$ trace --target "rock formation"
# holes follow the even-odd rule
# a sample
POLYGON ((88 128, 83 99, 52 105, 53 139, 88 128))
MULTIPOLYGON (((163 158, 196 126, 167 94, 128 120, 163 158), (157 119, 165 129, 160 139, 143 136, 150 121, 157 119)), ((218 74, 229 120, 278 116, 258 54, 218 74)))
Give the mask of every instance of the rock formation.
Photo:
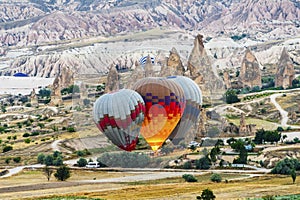
POLYGON ((62 89, 61 83, 61 79, 60 76, 57 76, 54 80, 54 81, 52 85, 51 87, 50 85, 51 93, 51 100, 49 104, 52 106, 61 105, 62 103, 61 89, 62 89))
POLYGON ((153 77, 154 75, 154 73, 152 61, 150 55, 148 55, 147 58, 146 63, 144 67, 145 75, 145 77, 153 77))
POLYGON ((230 76, 228 72, 229 71, 224 71, 223 76, 224 81, 226 89, 232 88, 231 87, 231 85, 230 76))
POLYGON ((295 77, 295 72, 293 63, 286 49, 284 48, 282 52, 281 56, 279 60, 277 69, 275 77, 275 87, 282 87, 285 89, 292 86, 292 82, 295 77))
POLYGON ((119 83, 120 85, 119 79, 119 75, 117 71, 115 66, 113 65, 111 65, 107 78, 106 86, 105 89, 105 93, 107 93, 112 91, 119 90, 119 83))
POLYGON ((254 135, 256 131, 256 125, 254 124, 248 124, 247 126, 245 119, 245 115, 243 112, 241 115, 239 130, 239 134, 242 135, 254 135))
POLYGON ((32 106, 37 106, 38 104, 38 98, 36 94, 35 89, 33 89, 30 95, 30 102, 32 106))
POLYGON ((248 87, 252 88, 256 86, 260 87, 260 89, 262 85, 261 78, 261 71, 259 65, 259 64, 256 58, 253 54, 248 48, 245 53, 244 60, 243 58, 241 69, 240 68, 239 80, 241 84, 242 87, 248 87))
POLYGON ((212 103, 212 100, 219 99, 221 98, 225 91, 225 85, 223 81, 219 78, 217 74, 216 69, 213 68, 209 57, 206 52, 204 48, 203 41, 203 35, 199 35, 195 38, 194 43, 194 47, 189 57, 188 62, 188 74, 199 86, 202 91, 204 103, 212 103))
POLYGON ((166 77, 164 76, 179 75, 183 75, 184 73, 184 67, 180 58, 180 56, 175 48, 171 48, 173 49, 171 50, 168 58, 167 59, 167 65, 162 67, 162 69, 160 73, 160 76, 166 77))

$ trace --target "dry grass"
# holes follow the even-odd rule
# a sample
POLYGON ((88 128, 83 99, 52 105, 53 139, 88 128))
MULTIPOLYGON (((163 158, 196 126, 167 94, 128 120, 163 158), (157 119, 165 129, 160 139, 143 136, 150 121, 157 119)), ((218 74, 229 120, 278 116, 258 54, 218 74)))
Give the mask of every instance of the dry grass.
POLYGON ((212 190, 218 199, 244 199, 252 197, 261 197, 267 195, 282 195, 295 194, 299 193, 300 180, 298 179, 293 185, 290 176, 282 176, 268 175, 261 177, 251 178, 239 180, 231 180, 236 178, 242 178, 248 175, 234 174, 221 174, 224 180, 230 180, 227 184, 225 181, 218 183, 212 183, 209 179, 211 174, 207 174, 200 176, 196 176, 199 182, 195 183, 190 183, 184 182, 182 178, 171 178, 159 180, 117 184, 105 183, 80 183, 79 180, 87 180, 98 179, 131 175, 127 173, 110 172, 101 172, 83 171, 79 170, 72 173, 72 177, 66 182, 58 182, 51 180, 49 184, 53 186, 46 188, 38 188, 42 183, 47 184, 46 179, 40 171, 25 171, 18 175, 1 180, 0 192, 2 187, 6 187, 20 185, 36 185, 35 189, 28 190, 24 191, 20 190, 13 193, 0 193, 0 199, 13 198, 17 199, 21 198, 34 199, 38 197, 65 196, 81 196, 89 198, 98 198, 110 200, 121 199, 189 199, 195 199, 197 195, 200 195, 202 190, 209 188, 212 190))
POLYGON ((266 176, 268 177, 253 178, 248 180, 234 181, 227 183, 224 182, 220 183, 205 182, 195 183, 172 183, 152 185, 140 185, 127 187, 116 190, 112 190, 97 192, 81 192, 75 193, 75 195, 96 198, 100 198, 109 200, 122 199, 185 199, 195 199, 197 195, 201 194, 201 191, 209 187, 214 193, 218 199, 243 199, 251 197, 261 197, 269 194, 276 195, 294 194, 299 193, 300 180, 295 184, 291 184, 291 177, 282 177, 266 176))
MULTIPOLYGON (((256 128, 259 129, 264 128, 266 130, 275 130, 279 125, 275 123, 264 120, 253 118, 246 118, 246 124, 256 124, 256 128)), ((235 125, 239 126, 240 123, 240 119, 228 119, 230 123, 231 122, 235 124, 235 125)))

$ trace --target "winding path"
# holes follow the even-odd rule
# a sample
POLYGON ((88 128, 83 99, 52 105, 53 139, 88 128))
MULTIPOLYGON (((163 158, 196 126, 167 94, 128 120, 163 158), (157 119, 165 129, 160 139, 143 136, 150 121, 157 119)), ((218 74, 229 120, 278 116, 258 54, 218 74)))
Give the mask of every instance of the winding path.
POLYGON ((288 118, 288 112, 282 109, 282 107, 276 102, 276 98, 280 96, 282 96, 282 94, 280 93, 278 94, 274 94, 270 96, 270 99, 271 101, 279 112, 280 112, 281 118, 281 126, 285 127, 287 126, 288 118))

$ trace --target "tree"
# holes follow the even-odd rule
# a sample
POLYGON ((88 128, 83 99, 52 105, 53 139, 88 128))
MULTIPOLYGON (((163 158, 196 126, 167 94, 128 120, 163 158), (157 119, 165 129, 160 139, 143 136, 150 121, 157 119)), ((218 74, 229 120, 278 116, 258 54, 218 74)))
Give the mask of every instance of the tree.
POLYGON ((52 174, 53 174, 53 170, 51 169, 47 166, 46 165, 43 169, 43 172, 46 177, 49 182, 52 174))
POLYGON ((201 196, 197 196, 197 199, 204 200, 214 200, 216 197, 210 189, 205 189, 204 191, 203 189, 201 196))
POLYGON ((231 89, 230 89, 226 91, 225 95, 225 99, 226 103, 230 104, 235 103, 240 101, 238 98, 236 91, 237 90, 231 89))
POLYGON ((295 170, 296 169, 292 169, 290 174, 291 174, 292 179, 293 181, 293 185, 295 183, 296 177, 297 176, 295 170))
POLYGON ((260 129, 256 131, 254 142, 257 144, 262 144, 264 139, 264 135, 265 133, 264 129, 260 129))
POLYGON ((43 153, 39 153, 37 157, 37 162, 41 164, 45 163, 44 162, 45 156, 43 153))
POLYGON ((78 166, 81 167, 85 167, 88 163, 86 159, 84 158, 80 158, 77 162, 78 166))
POLYGON ((60 167, 59 167, 54 175, 55 176, 57 180, 62 181, 64 181, 68 179, 68 177, 69 179, 71 175, 70 170, 67 166, 62 166, 60 167))
POLYGON ((52 155, 47 155, 44 160, 44 164, 47 166, 53 165, 53 160, 54 160, 52 155))
POLYGON ((280 134, 277 130, 273 131, 265 131, 264 138, 265 141, 268 142, 274 143, 274 142, 276 143, 280 140, 281 136, 281 132, 280 134))
POLYGON ((207 157, 209 156, 204 156, 206 157, 203 157, 196 161, 196 168, 199 169, 208 169, 210 168, 211 162, 209 158, 207 157))
POLYGON ((287 175, 291 174, 291 171, 294 170, 300 170, 300 163, 297 159, 293 159, 285 158, 277 163, 275 167, 271 170, 271 173, 276 174, 283 174, 287 175))
POLYGON ((220 174, 215 174, 215 173, 211 175, 210 180, 214 182, 217 182, 218 183, 222 181, 222 178, 220 174))

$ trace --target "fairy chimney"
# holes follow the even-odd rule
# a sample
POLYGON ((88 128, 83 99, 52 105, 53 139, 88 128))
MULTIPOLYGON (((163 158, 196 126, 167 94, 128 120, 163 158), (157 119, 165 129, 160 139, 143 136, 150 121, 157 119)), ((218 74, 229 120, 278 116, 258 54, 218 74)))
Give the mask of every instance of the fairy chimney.
POLYGON ((279 60, 275 77, 275 87, 282 87, 285 89, 292 86, 292 81, 294 80, 295 76, 295 72, 293 63, 286 49, 284 48, 282 52, 281 56, 279 60))
POLYGON ((119 90, 119 75, 117 70, 115 66, 113 65, 111 65, 109 71, 107 78, 106 86, 105 89, 105 93, 108 93, 112 91, 119 90))
POLYGON ((248 49, 247 48, 245 55, 243 59, 242 64, 240 71, 239 79, 240 83, 241 81, 242 87, 248 87, 252 88, 256 86, 257 86, 261 88, 262 87, 261 76, 261 72, 258 61, 257 60, 253 53, 248 49))

